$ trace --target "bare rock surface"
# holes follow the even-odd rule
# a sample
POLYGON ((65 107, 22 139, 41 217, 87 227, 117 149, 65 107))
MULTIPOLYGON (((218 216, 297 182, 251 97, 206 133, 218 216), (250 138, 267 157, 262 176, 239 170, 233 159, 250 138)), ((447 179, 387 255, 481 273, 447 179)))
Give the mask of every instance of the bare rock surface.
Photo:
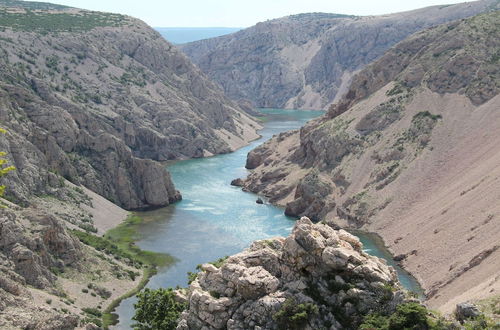
POLYGON ((8 152, 9 158, 18 170, 3 181, 7 184, 11 199, 26 204, 32 194, 46 194, 51 182, 50 176, 55 173, 77 184, 81 184, 126 209, 163 206, 180 199, 164 166, 155 162, 225 153, 240 147, 259 136, 255 132, 259 126, 235 103, 226 98, 221 90, 213 83, 179 51, 143 22, 126 16, 86 11, 64 7, 48 10, 37 5, 37 20, 32 24, 26 23, 30 14, 21 2, 11 1, 0 6, 0 41, 0 120, 9 133, 0 138, 0 150, 8 152), (71 22, 55 23, 59 17, 70 16, 71 22))
MULTIPOLYGON (((197 41, 180 46, 183 51, 211 78, 220 84, 228 96, 235 100, 248 99, 257 106, 262 107, 309 109, 322 109, 338 99, 346 92, 353 75, 368 64, 383 55, 389 48, 417 31, 443 23, 472 16, 498 7, 496 0, 485 0, 452 5, 436 6, 406 12, 376 16, 361 17, 322 13, 301 14, 262 22, 254 26, 232 34, 211 39, 197 41)), ((457 58, 457 63, 470 70, 474 70, 473 66, 468 65, 470 58, 457 58)), ((465 81, 459 76, 448 76, 457 84, 465 81)))
POLYGON ((362 245, 356 237, 344 231, 336 231, 329 224, 323 223, 314 224, 304 216, 295 225, 291 235, 287 237, 254 242, 247 250, 229 257, 219 268, 210 264, 202 265, 202 271, 188 289, 187 300, 190 306, 182 315, 177 329, 277 329, 279 320, 275 316, 285 305, 311 304, 316 312, 311 312, 307 317, 303 329, 318 329, 322 328, 339 329, 346 325, 353 327, 361 321, 362 317, 372 311, 393 312, 396 305, 406 301, 405 294, 400 288, 395 271, 382 260, 362 252, 362 245))

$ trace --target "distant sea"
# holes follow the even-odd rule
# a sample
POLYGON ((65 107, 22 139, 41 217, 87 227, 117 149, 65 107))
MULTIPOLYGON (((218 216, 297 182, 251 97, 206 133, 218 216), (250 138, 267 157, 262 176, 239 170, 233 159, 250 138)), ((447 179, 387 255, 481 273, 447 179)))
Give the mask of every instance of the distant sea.
POLYGON ((164 27, 156 27, 155 29, 166 39, 170 42, 174 44, 180 44, 199 40, 211 38, 228 34, 236 32, 243 28, 228 28, 206 27, 207 28, 199 27, 194 28, 164 27))

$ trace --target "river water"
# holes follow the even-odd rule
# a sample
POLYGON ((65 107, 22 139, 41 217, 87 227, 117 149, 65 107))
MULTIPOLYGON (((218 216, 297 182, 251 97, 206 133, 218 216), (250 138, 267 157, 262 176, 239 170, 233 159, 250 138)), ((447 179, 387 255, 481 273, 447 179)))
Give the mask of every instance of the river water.
MULTIPOLYGON (((195 270, 196 265, 234 254, 249 246, 252 241, 278 236, 288 236, 293 226, 295 220, 284 215, 282 209, 266 203, 262 205, 255 203, 257 196, 230 185, 232 179, 246 176, 249 172, 244 168, 247 153, 251 150, 276 134, 301 127, 309 120, 321 115, 321 111, 286 110, 276 109, 260 109, 265 118, 264 127, 260 132, 262 138, 232 153, 208 158, 179 161, 168 166, 174 183, 184 196, 182 201, 168 207, 139 214, 146 220, 140 228, 138 245, 145 250, 167 253, 178 259, 173 266, 161 269, 146 286, 150 288, 187 286, 187 272, 195 270)), ((420 292, 419 284, 392 261, 390 255, 379 241, 371 235, 358 234, 368 253, 387 259, 388 263, 396 267, 401 283, 409 290, 420 292)), ((120 322, 115 329, 130 329, 136 298, 132 297, 123 301, 116 311, 120 322)))

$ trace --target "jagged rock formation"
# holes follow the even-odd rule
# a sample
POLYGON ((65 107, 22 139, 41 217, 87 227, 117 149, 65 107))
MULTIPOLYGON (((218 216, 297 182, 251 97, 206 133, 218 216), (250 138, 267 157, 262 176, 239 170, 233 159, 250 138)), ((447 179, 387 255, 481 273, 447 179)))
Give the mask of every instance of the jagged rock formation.
POLYGON ((297 131, 279 135, 249 153, 247 165, 254 169, 243 185, 244 189, 263 194, 273 202, 285 206, 288 214, 322 219, 340 215, 340 225, 364 228, 380 234, 393 252, 418 279, 426 290, 430 305, 450 313, 456 303, 498 294, 500 283, 498 276, 500 228, 498 222, 500 207, 496 201, 500 196, 497 181, 500 177, 500 154, 497 147, 500 142, 500 119, 498 109, 500 104, 499 31, 500 10, 443 25, 416 34, 397 45, 354 77, 346 95, 329 109, 328 113, 297 131))
POLYGON ((0 150, 8 152, 11 162, 19 169, 6 179, 10 200, 27 204, 32 194, 45 194, 51 188, 52 172, 84 186, 128 209, 166 205, 180 198, 163 166, 153 162, 192 157, 201 157, 230 151, 257 137, 255 130, 258 126, 233 102, 224 97, 222 91, 205 77, 188 59, 143 22, 126 16, 85 11, 66 7, 53 7, 25 2, 9 1, 0 4, 0 122, 9 132, 0 142, 0 150))
POLYGON ((484 0, 452 5, 430 7, 407 12, 378 16, 359 17, 342 15, 317 13, 296 15, 267 21, 236 33, 216 38, 189 43, 180 47, 209 77, 220 84, 228 96, 236 100, 243 99, 251 100, 257 107, 295 108, 306 109, 323 109, 344 94, 352 76, 359 70, 382 55, 390 47, 417 31, 442 23, 471 16, 498 7, 498 0, 484 0))
POLYGON ((66 267, 78 267, 82 255, 80 243, 68 233, 63 225, 52 216, 45 214, 37 214, 33 210, 25 211, 22 217, 26 222, 22 224, 19 215, 11 211, 0 210, 0 327, 4 328, 43 329, 74 329, 78 323, 78 317, 74 315, 61 315, 47 307, 39 306, 34 306, 32 293, 25 287, 29 285, 41 289, 55 289, 54 285, 57 278, 54 274, 55 270, 61 271, 66 267))
POLYGON ((84 219, 85 209, 74 205, 89 203, 80 199, 84 195, 81 190, 74 190, 68 183, 68 187, 58 190, 59 199, 48 197, 43 201, 37 200, 31 207, 21 208, 9 203, 9 209, 3 207, 0 211, 0 329, 28 329, 67 330, 84 327, 93 322, 100 324, 99 316, 100 310, 138 284, 140 280, 140 269, 127 264, 127 260, 115 258, 106 253, 98 251, 81 243, 69 230, 80 227, 87 230, 91 227, 89 218, 84 219), (74 212, 69 212, 72 206, 74 212), (47 204, 53 206, 48 209, 47 204), (43 210, 49 209, 50 213, 43 210))
POLYGON ((313 224, 306 216, 298 221, 289 237, 254 242, 250 248, 227 259, 219 268, 211 264, 204 264, 196 280, 190 285, 186 299, 189 305, 188 309, 183 313, 177 329, 291 329, 300 324, 300 329, 339 329, 345 327, 354 329, 369 312, 392 313, 397 305, 405 301, 405 293, 400 289, 395 271, 382 260, 362 252, 362 245, 357 238, 343 230, 336 231, 328 223, 313 224), (295 320, 285 313, 280 317, 280 311, 291 310, 301 304, 305 307, 303 316, 295 320))

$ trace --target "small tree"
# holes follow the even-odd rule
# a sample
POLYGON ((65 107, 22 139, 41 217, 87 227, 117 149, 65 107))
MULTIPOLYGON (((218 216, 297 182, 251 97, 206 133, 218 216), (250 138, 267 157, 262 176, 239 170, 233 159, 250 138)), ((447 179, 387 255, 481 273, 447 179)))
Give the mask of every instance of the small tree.
MULTIPOLYGON (((3 158, 6 154, 6 152, 0 152, 0 178, 7 174, 9 172, 15 169, 15 167, 13 166, 8 166, 6 165, 8 161, 7 159, 3 158)), ((2 197, 4 193, 5 189, 5 187, 4 185, 0 185, 0 197, 2 197)), ((0 133, 6 133, 5 129, 0 128, 0 133)))
POLYGON ((137 295, 139 301, 134 305, 135 313, 133 320, 137 321, 138 323, 134 325, 134 329, 144 330, 148 329, 168 330, 176 328, 179 317, 182 312, 187 306, 175 300, 175 295, 172 288, 165 289, 161 288, 156 290, 152 290, 147 288, 137 295))

